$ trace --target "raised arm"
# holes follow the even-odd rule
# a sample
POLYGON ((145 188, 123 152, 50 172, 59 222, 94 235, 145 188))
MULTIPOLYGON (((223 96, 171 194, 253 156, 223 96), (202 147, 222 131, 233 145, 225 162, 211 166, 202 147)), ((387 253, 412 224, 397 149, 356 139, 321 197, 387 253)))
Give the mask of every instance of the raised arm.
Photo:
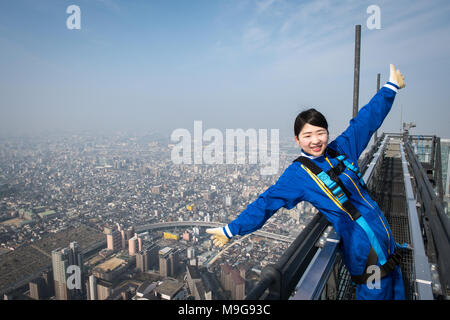
POLYGON ((353 160, 356 161, 364 150, 369 142, 373 134, 382 124, 387 115, 391 109, 398 90, 405 87, 404 78, 400 71, 395 69, 395 65, 390 64, 390 76, 389 80, 374 96, 367 105, 360 110, 355 118, 351 119, 349 127, 339 136, 338 136, 334 142, 330 144, 332 148, 334 143, 346 154, 353 160))

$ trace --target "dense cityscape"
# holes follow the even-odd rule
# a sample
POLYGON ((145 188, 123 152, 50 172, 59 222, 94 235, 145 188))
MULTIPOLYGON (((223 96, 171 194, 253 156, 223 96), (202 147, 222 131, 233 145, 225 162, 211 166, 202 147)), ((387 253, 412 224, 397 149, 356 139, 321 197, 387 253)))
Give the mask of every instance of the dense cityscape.
POLYGON ((264 226, 260 232, 240 237, 224 250, 214 247, 205 228, 224 225, 232 220, 273 183, 297 155, 298 149, 292 139, 280 139, 280 167, 276 175, 261 175, 259 165, 247 164, 200 165, 188 164, 175 165, 171 160, 172 142, 155 134, 139 135, 120 133, 112 135, 99 135, 80 133, 1 140, 0 157, 0 292, 4 299, 64 300, 69 299, 160 300, 184 299, 189 300, 243 299, 260 278, 261 271, 266 265, 275 263, 316 212, 308 203, 301 203, 292 210, 280 209, 264 226))

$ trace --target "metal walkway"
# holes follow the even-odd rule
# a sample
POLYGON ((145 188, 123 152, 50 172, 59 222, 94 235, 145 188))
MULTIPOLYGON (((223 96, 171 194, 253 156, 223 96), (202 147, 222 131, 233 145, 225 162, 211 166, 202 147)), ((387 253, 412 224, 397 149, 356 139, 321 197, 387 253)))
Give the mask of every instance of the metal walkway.
MULTIPOLYGON (((450 294, 450 235, 449 220, 442 208, 442 200, 439 196, 441 178, 439 137, 426 137, 430 143, 428 156, 422 159, 413 150, 417 151, 417 137, 395 134, 383 134, 360 162, 359 166, 373 198, 378 204, 388 220, 396 243, 408 243, 414 249, 404 252, 401 265, 405 286, 406 299, 414 300, 448 299, 450 294)), ((340 239, 338 235, 320 213, 307 226, 275 265, 270 265, 263 269, 260 282, 256 286, 247 296, 247 300, 264 299, 283 299, 316 300, 326 299, 341 300, 355 299, 355 288, 341 259, 338 247, 340 239)))

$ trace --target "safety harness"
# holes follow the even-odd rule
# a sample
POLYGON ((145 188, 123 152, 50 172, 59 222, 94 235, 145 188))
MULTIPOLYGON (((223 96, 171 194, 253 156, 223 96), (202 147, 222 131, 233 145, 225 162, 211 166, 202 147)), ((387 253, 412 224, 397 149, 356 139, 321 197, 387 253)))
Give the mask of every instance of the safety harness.
POLYGON ((366 283, 369 276, 368 267, 372 265, 376 265, 378 260, 380 266, 380 275, 382 279, 395 269, 401 259, 401 255, 398 249, 391 255, 387 259, 372 229, 356 207, 351 203, 350 198, 351 194, 340 180, 339 175, 347 168, 354 173, 358 178, 359 183, 366 191, 367 188, 359 169, 348 160, 346 155, 340 154, 336 151, 328 147, 325 152, 332 158, 336 158, 339 161, 337 165, 325 172, 311 160, 303 155, 299 157, 293 162, 299 162, 308 168, 326 187, 351 217, 365 232, 371 244, 368 258, 365 269, 363 274, 358 276, 352 276, 352 280, 357 284, 361 284, 366 283))

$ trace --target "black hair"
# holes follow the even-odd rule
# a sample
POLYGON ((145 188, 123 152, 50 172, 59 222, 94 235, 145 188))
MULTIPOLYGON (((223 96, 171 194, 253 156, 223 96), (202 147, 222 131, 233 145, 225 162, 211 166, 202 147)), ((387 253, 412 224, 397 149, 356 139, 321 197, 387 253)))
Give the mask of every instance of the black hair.
POLYGON ((298 114, 295 121, 294 126, 294 131, 295 137, 298 137, 298 133, 299 134, 306 123, 326 129, 328 133, 328 124, 326 119, 323 115, 323 114, 313 108, 309 109, 304 111, 298 114))

